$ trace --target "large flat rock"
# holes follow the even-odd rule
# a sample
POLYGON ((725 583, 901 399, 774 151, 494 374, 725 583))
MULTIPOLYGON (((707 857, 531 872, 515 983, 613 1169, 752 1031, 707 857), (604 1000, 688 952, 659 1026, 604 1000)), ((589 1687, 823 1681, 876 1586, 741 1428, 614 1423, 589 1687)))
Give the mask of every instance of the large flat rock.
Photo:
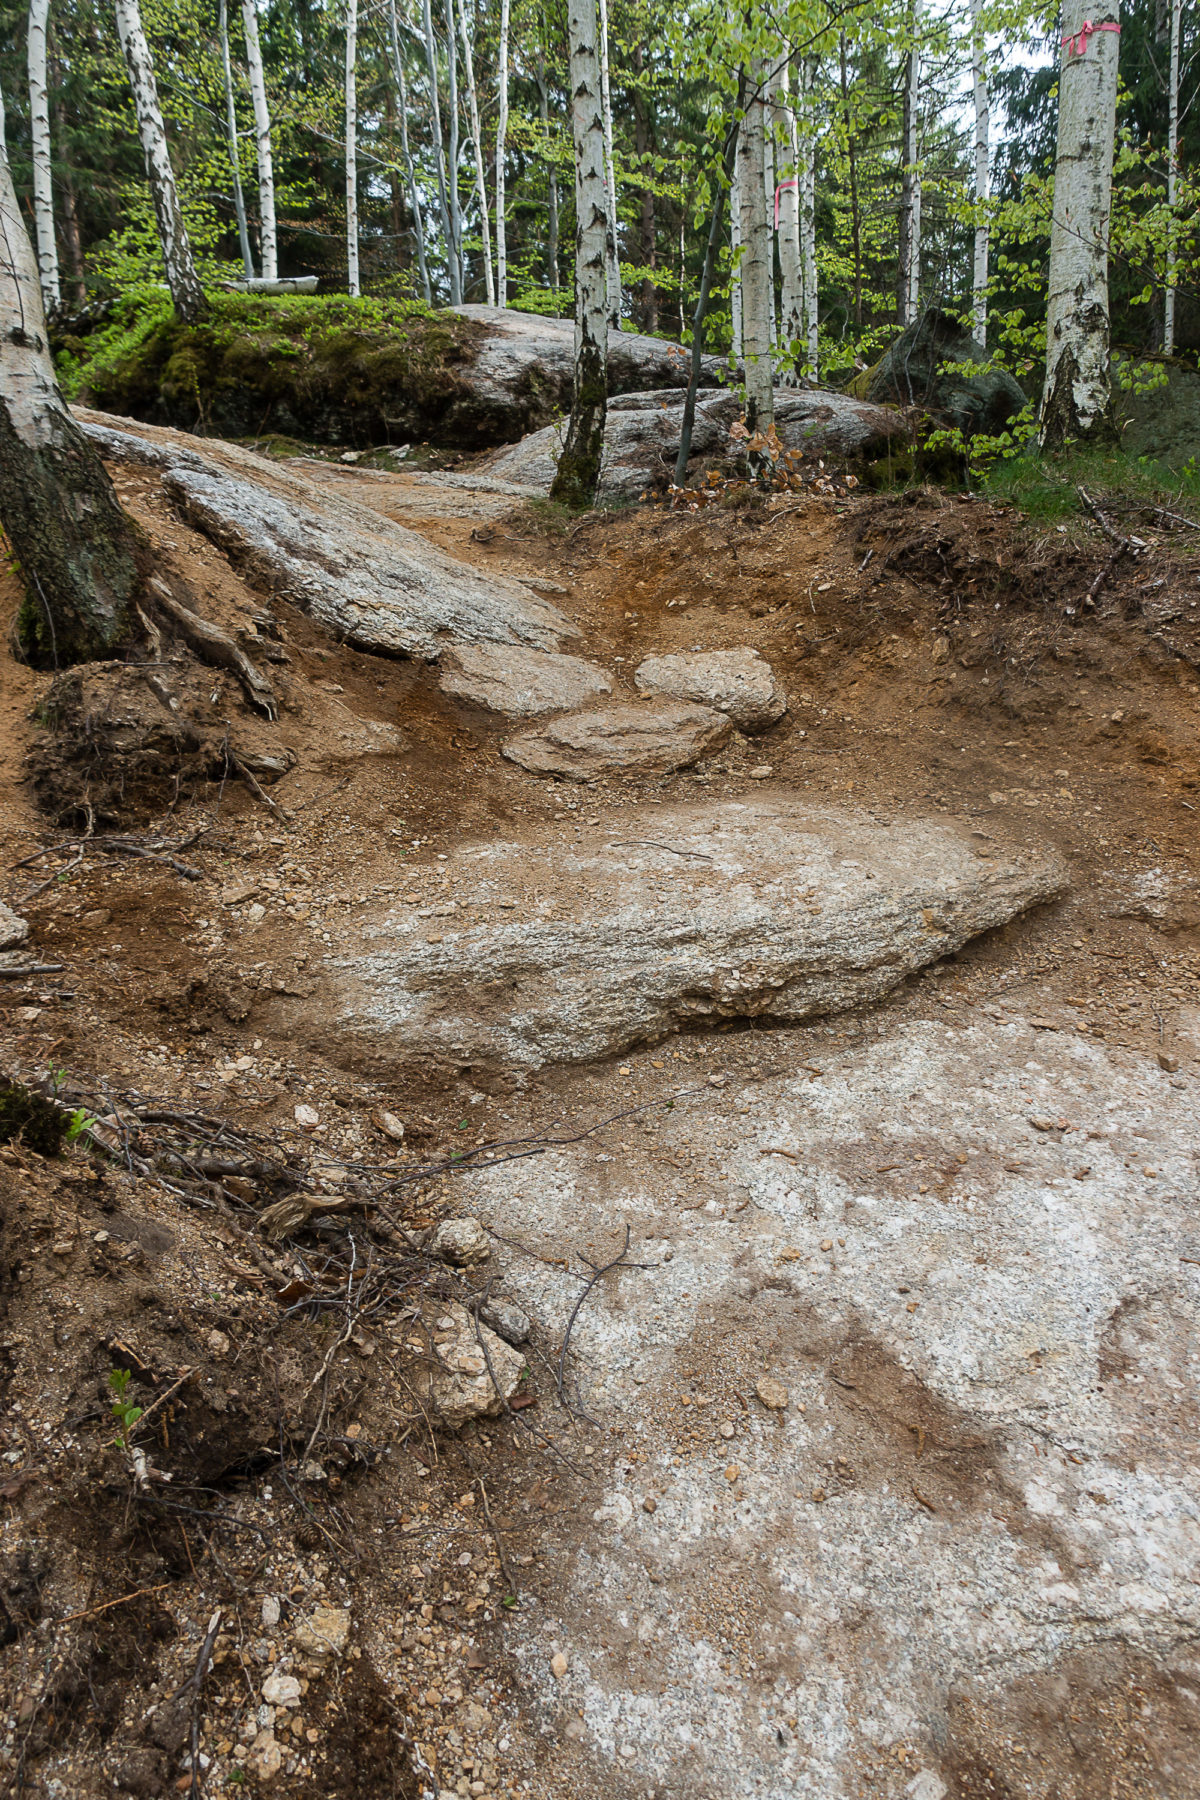
POLYGON ((643 692, 673 697, 701 704, 725 713, 737 728, 748 733, 763 731, 782 717, 787 707, 786 695, 770 664, 753 648, 741 647, 724 650, 668 654, 648 657, 635 670, 635 685, 643 692))
POLYGON ((579 708, 612 692, 614 682, 605 670, 580 658, 516 646, 490 645, 459 646, 444 653, 440 661, 439 684, 445 694, 509 717, 527 717, 579 708))
POLYGON ((960 827, 918 818, 891 830, 862 814, 812 806, 793 796, 750 802, 640 808, 619 834, 463 847, 445 865, 447 902, 426 913, 404 905, 360 924, 329 955, 314 1009, 297 1015, 370 1066, 433 1065, 525 1067, 596 1059, 678 1031, 741 1016, 789 1022, 874 1001, 912 972, 1064 889, 1063 870, 1054 856, 1031 852, 982 856, 960 827))
POLYGON ((421 537, 352 499, 335 477, 322 485, 236 447, 98 414, 79 413, 81 423, 100 453, 112 461, 137 463, 160 470, 164 493, 185 520, 212 540, 259 592, 289 600, 332 632, 365 649, 435 661, 449 643, 497 643, 552 650, 579 634, 558 610, 513 579, 481 572, 454 560, 421 537))
POLYGON ((688 767, 725 742, 731 734, 730 720, 713 708, 661 699, 652 704, 621 704, 568 714, 520 735, 504 746, 503 755, 532 772, 583 780, 619 772, 665 773, 688 767))
POLYGON ((1200 1317, 1196 1080, 1167 1077, 1150 1056, 1032 1027, 1016 1016, 888 1020, 876 1041, 850 1047, 831 1034, 795 1053, 771 1039, 778 1074, 714 1086, 669 1058, 661 1075, 639 1065, 638 1098, 679 1093, 676 1104, 583 1143, 469 1178, 470 1206, 492 1230, 548 1345, 559 1344, 581 1282, 555 1261, 576 1245, 603 1264, 631 1231, 630 1263, 595 1287, 572 1332, 568 1372, 604 1466, 584 1514, 543 1526, 539 1606, 513 1620, 524 1683, 588 1759, 588 1791, 682 1793, 704 1800, 1025 1800, 1093 1800, 1115 1793, 1174 1800, 1197 1794, 1195 1747, 1200 1726, 1200 1484, 1195 1453, 1200 1317), (765 1377, 788 1395, 782 1410, 758 1399, 765 1377))

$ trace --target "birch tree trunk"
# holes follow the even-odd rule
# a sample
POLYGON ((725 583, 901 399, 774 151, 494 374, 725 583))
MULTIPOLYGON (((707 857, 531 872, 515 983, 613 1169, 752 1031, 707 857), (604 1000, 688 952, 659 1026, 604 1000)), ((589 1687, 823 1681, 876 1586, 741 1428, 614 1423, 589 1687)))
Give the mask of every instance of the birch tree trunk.
POLYGON ((32 162, 32 192, 37 248, 37 259, 44 307, 48 312, 58 306, 60 298, 58 259, 55 232, 47 71, 47 41, 49 0, 30 0, 28 19, 28 78, 30 105, 32 162))
POLYGON ((989 91, 986 66, 986 51, 982 12, 984 0, 972 0, 972 34, 973 90, 975 125, 975 192, 976 220, 974 241, 973 292, 973 338, 980 347, 986 349, 987 335, 987 297, 990 229, 987 209, 990 196, 990 140, 989 91))
POLYGON ((23 655, 37 667, 56 667, 109 654, 128 637, 139 587, 134 535, 101 461, 66 408, 58 388, 48 346, 37 263, 22 222, 4 146, 3 104, 0 100, 0 521, 17 561, 25 593, 17 618, 17 636, 23 655))
POLYGON ((730 242, 731 264, 730 293, 732 340, 732 354, 735 364, 743 362, 744 344, 744 313, 741 280, 741 209, 740 186, 735 154, 735 168, 730 191, 730 242))
POLYGON ((241 174, 238 129, 229 42, 227 0, 219 0, 219 32, 221 47, 224 91, 226 110, 226 132, 233 182, 234 204, 244 276, 247 281, 254 279, 254 267, 250 244, 241 174))
POLYGON ((806 359, 806 373, 815 381, 819 372, 819 298, 816 253, 816 210, 815 201, 816 141, 815 121, 812 115, 812 96, 815 85, 815 59, 804 58, 800 65, 800 83, 803 100, 804 133, 800 146, 799 183, 799 222, 806 359))
MULTIPOLYGON (((801 255, 799 145, 796 115, 790 100, 788 67, 786 63, 781 68, 772 110, 776 136, 783 149, 778 171, 778 185, 774 194, 775 226, 781 282, 781 342, 787 352, 807 354, 803 271, 801 255)), ((780 379, 787 384, 795 384, 797 377, 794 362, 789 359, 780 379)))
POLYGON ((254 114, 260 207, 260 247, 263 280, 278 279, 277 234, 270 117, 267 100, 259 36, 256 0, 242 0, 248 74, 254 114))
POLYGON ((609 224, 605 187, 605 139, 601 93, 596 0, 567 0, 576 198, 576 313, 574 393, 568 429, 551 490, 552 498, 575 508, 589 506, 594 498, 602 463, 607 395, 608 309, 607 255, 609 224))
POLYGON ((464 57, 476 176, 476 188, 480 211, 483 259, 487 304, 495 306, 495 287, 491 258, 491 240, 484 157, 474 70, 474 59, 467 27, 465 6, 459 6, 458 14, 464 57))
POLYGON ((1086 0, 1067 0, 1063 8, 1055 182, 1048 275, 1046 369, 1039 437, 1043 447, 1055 447, 1076 439, 1106 443, 1115 437, 1111 400, 1108 250, 1120 27, 1116 5, 1109 0, 1098 9, 1099 17, 1086 18, 1086 0))
POLYGON ((116 18, 118 34, 130 79, 140 137, 155 214, 166 277, 177 315, 184 323, 195 323, 205 315, 207 308, 181 212, 163 122, 150 50, 142 26, 138 0, 116 0, 116 18))
POLYGON ((919 119, 921 0, 912 0, 910 15, 911 40, 907 56, 903 108, 903 159, 899 227, 898 312, 900 322, 904 327, 914 321, 918 313, 921 242, 921 172, 919 158, 919 119))
POLYGON ((447 28, 448 128, 448 190, 450 223, 459 302, 463 296, 465 272, 463 250, 463 237, 459 185, 460 130, 455 17, 455 0, 444 0, 444 14, 447 28))
POLYGON ((429 78, 431 123, 435 163, 435 172, 452 305, 460 304, 462 299, 461 268, 457 255, 450 211, 439 90, 436 40, 432 21, 431 0, 423 0, 423 32, 429 78))
POLYGON ((778 340, 775 269, 776 251, 774 220, 774 208, 776 189, 776 162, 773 114, 767 95, 764 93, 763 106, 764 134, 764 204, 766 209, 767 229, 770 345, 773 353, 777 352, 778 340))
POLYGON ((765 195, 765 144, 766 100, 763 92, 764 66, 761 58, 756 58, 751 69, 746 109, 738 139, 737 160, 740 220, 743 341, 748 423, 751 429, 765 430, 773 421, 773 362, 771 350, 772 283, 771 274, 771 236, 765 195))
MULTIPOLYGON (((557 173, 552 161, 547 161, 547 240, 546 257, 549 285, 553 291, 557 291, 559 284, 558 255, 559 247, 559 199, 557 173)), ((549 100, 544 57, 539 47, 537 63, 537 76, 540 118, 544 136, 549 136, 549 100)))
POLYGON ((1173 354, 1175 346, 1177 269, 1178 254, 1176 216, 1179 163, 1179 77, 1182 0, 1170 0, 1170 30, 1168 88, 1167 175, 1168 233, 1167 243, 1163 322, 1163 350, 1166 355, 1173 354))
POLYGON ((348 293, 356 298, 360 293, 357 193, 357 100, 356 77, 357 39, 357 0, 347 0, 345 59, 345 174, 348 293))
POLYGON ((423 215, 411 152, 407 121, 408 109, 407 86, 400 46, 396 0, 388 0, 389 12, 389 44, 400 120, 402 152, 407 180, 407 198, 413 217, 419 268, 423 296, 427 304, 433 299, 427 261, 423 215))
POLYGON ((508 60, 509 54, 510 0, 501 0, 500 25, 498 47, 498 110, 495 155, 497 302, 502 309, 507 307, 506 172, 505 166, 509 103, 508 60))
POLYGON ((605 192, 608 239, 606 254, 606 274, 609 324, 612 330, 619 329, 622 304, 613 130, 609 70, 609 42, 607 0, 598 0, 600 77, 604 143, 605 192))

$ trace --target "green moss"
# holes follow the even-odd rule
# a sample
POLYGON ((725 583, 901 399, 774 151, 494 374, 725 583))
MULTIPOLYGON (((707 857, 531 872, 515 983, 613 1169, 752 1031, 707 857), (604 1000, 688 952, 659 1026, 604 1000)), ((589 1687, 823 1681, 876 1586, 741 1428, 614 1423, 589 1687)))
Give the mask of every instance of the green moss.
POLYGON ((1031 450, 1018 457, 997 462, 986 475, 983 489, 992 498, 1010 503, 1035 520, 1053 524, 1086 512, 1078 491, 1081 486, 1101 506, 1110 501, 1119 514, 1127 515, 1131 508, 1162 506, 1200 522, 1200 469, 1194 459, 1180 471, 1150 459, 1097 448, 1076 448, 1042 454, 1031 450))
POLYGON ((37 1092, 16 1081, 0 1082, 0 1143, 19 1138, 31 1150, 43 1156, 58 1155, 68 1120, 64 1112, 37 1092))

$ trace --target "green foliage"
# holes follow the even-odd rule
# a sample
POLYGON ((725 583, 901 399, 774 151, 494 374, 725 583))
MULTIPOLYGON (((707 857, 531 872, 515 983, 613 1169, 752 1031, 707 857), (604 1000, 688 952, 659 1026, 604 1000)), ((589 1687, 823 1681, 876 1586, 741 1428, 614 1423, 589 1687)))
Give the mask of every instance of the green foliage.
POLYGON ((1101 505, 1108 499, 1123 507, 1165 507, 1200 522, 1200 470, 1194 461, 1181 472, 1144 457, 1134 457, 1124 453, 1080 448, 1042 456, 1032 449, 1010 459, 996 462, 986 473, 982 488, 990 498, 1013 505, 1039 523, 1054 524, 1087 513, 1078 489, 1083 489, 1101 505))
POLYGON ((110 1402, 110 1410, 118 1428, 117 1437, 113 1440, 115 1445, 123 1450, 130 1448, 130 1435, 134 1426, 143 1415, 144 1409, 128 1400, 128 1390, 132 1380, 132 1373, 129 1369, 112 1368, 108 1375, 108 1385, 113 1397, 110 1402))

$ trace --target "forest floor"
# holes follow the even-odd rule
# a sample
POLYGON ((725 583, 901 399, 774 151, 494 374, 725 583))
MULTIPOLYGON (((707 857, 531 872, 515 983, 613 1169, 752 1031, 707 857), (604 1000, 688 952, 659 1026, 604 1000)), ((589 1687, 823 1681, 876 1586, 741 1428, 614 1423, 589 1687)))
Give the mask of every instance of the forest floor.
MULTIPOLYGON (((620 684, 648 652, 751 644, 772 662, 790 697, 779 725, 678 775, 558 784, 502 760, 503 721, 446 700, 431 669, 348 649, 277 600, 281 741, 297 760, 263 805, 239 781, 125 782, 120 829, 156 828, 198 879, 132 855, 101 855, 39 811, 29 770, 49 678, 0 658, 0 853, 45 974, 0 984, 3 1066, 26 1079, 45 1071, 106 1116, 111 1156, 80 1143, 44 1159, 17 1140, 0 1149, 5 1420, 0 1430, 0 1671, 5 1791, 86 1799, 103 1794, 594 1796, 1169 1796, 1197 1793, 1194 1632, 1176 1588, 1195 1549, 1194 1381, 1200 1237, 1179 1238, 1195 1200, 1200 1048, 1200 538, 1152 521, 1084 604, 1113 547, 1086 519, 1045 531, 980 499, 937 492, 560 518, 426 478, 320 464, 307 471, 475 564, 540 583, 620 684), (468 1070, 438 1083, 340 1064, 291 1032, 288 1009, 370 906, 445 898, 442 865, 460 843, 557 842, 634 827, 646 806, 791 794, 893 822, 945 816, 993 847, 1054 847, 1070 865, 1069 895, 966 947, 871 1010, 784 1030, 696 1031, 603 1064, 482 1083, 468 1070), (980 1273, 971 1381, 1012 1391, 1012 1418, 939 1389, 933 1264, 910 1278, 879 1256, 889 1312, 855 1261, 856 1193, 881 1194, 933 1241, 928 1209, 960 1208, 952 1265, 1011 1228, 1030 1288, 1072 1288, 1081 1265, 1113 1267, 1099 1383, 1044 1335, 1023 1344, 1019 1376, 985 1374, 1011 1302, 980 1273), (395 1333, 495 1272, 535 1320, 520 1408, 447 1436, 426 1426, 395 1333), (237 1207, 144 1173, 136 1152, 174 1113, 211 1151, 301 1166, 325 1186, 330 1216, 282 1244, 257 1233, 254 1179, 237 1207), (837 1173, 837 1224, 814 1174, 813 1244, 760 1243, 790 1196, 732 1167, 757 1133, 756 1165, 837 1173), (475 1214, 498 1235, 486 1274, 439 1274, 405 1236, 447 1214, 475 1214), (965 1206, 958 1174, 1009 1103, 1023 1119, 1032 1098, 1053 1115, 965 1206), (1020 1167, 1121 1220, 1044 1240, 1020 1167), (120 1368, 154 1421, 141 1440, 160 1478, 138 1480, 108 1378, 120 1368), (1128 1379, 1109 1421, 1053 1425, 1054 1381, 1079 1401, 1128 1379), (572 1305, 632 1226, 630 1262, 590 1290, 570 1339, 564 1407, 555 1374, 572 1305), (501 1171, 472 1172, 472 1151, 511 1140, 575 1139, 501 1171), (1122 1564, 1103 1534, 1121 1514, 1128 1558, 1169 1516, 1178 1538, 1144 1550, 1166 1584, 1122 1564), (1064 1519, 1077 1473, 1102 1542, 1091 1565, 1064 1519), (790 1390, 786 1413, 754 1397, 767 1376, 790 1390), (1087 1158, 1118 1157, 1094 1194, 1087 1158), (402 1146, 377 1125, 381 1109, 405 1122, 402 1146), (1141 1282, 1121 1317, 1122 1265, 1141 1282)), ((153 473, 120 468, 121 498, 220 623, 247 625, 263 604, 213 546, 170 514, 153 473)), ((240 708, 233 682, 214 674, 214 717, 240 708)))

